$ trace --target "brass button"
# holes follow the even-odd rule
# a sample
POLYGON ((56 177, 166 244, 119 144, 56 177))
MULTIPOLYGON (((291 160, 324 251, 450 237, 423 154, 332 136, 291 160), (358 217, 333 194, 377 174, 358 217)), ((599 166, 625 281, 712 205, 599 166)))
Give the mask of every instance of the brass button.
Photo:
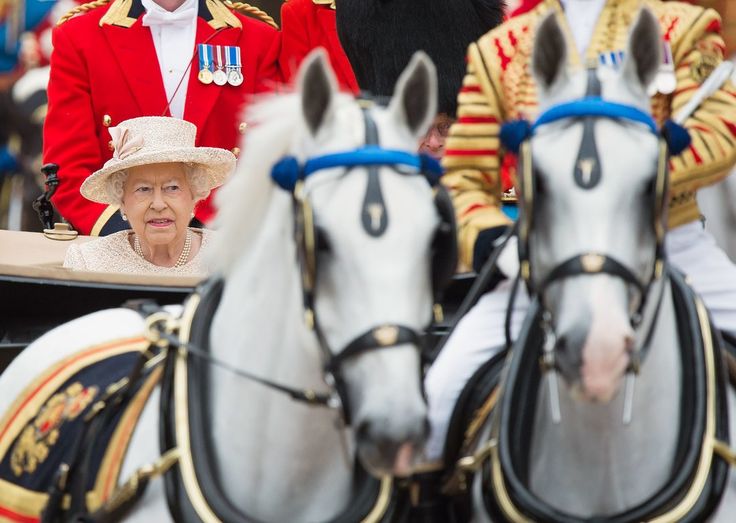
POLYGON ((112 121, 111 116, 107 114, 106 113, 103 117, 102 122, 105 127, 109 127, 111 125, 112 121))
POLYGON ((108 143, 108 147, 110 151, 114 151, 114 145, 112 140, 111 139, 108 143))
POLYGON ((238 157, 240 152, 240 148, 238 147, 234 147, 231 151, 236 158, 238 157))
POLYGON ((248 126, 249 125, 245 122, 241 122, 239 125, 238 129, 240 134, 244 134, 248 126))

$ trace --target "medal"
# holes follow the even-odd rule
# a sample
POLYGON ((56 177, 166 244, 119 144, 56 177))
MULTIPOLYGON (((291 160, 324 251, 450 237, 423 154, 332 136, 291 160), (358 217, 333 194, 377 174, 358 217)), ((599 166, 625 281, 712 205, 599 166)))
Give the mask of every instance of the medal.
POLYGON ((212 72, 208 69, 201 69, 198 74, 198 80, 202 83, 208 85, 206 84, 211 84, 213 81, 213 76, 212 72))
POLYGON ((242 74, 237 70, 231 70, 228 74, 228 83, 233 86, 238 86, 242 84, 244 79, 242 74))
POLYGON ((225 85, 227 82, 227 75, 223 70, 219 69, 213 73, 213 80, 216 85, 221 86, 225 85))
POLYGON ((227 74, 226 74, 224 69, 223 50, 222 46, 217 45, 215 48, 215 70, 213 74, 213 80, 216 85, 221 86, 225 85, 228 80, 227 74))
POLYGON ((199 62, 199 67, 198 80, 205 85, 212 83, 214 78, 211 70, 212 64, 212 49, 210 45, 202 44, 198 44, 199 62))
POLYGON ((242 84, 244 80, 241 70, 242 68, 240 56, 240 48, 235 46, 226 46, 227 74, 227 82, 231 85, 236 87, 242 84))

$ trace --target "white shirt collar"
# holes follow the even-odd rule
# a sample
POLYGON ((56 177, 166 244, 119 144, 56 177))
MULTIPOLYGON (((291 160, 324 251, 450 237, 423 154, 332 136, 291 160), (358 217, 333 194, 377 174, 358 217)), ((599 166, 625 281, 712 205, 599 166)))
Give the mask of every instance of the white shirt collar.
POLYGON ((142 22, 144 26, 159 25, 178 25, 192 22, 198 15, 198 0, 187 0, 174 11, 168 11, 162 7, 153 0, 141 0, 142 5, 146 10, 142 22))

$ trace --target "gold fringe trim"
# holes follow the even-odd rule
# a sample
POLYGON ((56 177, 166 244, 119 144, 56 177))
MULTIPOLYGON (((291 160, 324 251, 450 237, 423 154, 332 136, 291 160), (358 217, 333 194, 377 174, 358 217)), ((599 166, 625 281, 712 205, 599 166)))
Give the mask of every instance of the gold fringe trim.
POLYGON ((129 16, 132 6, 132 0, 114 0, 114 1, 110 8, 101 19, 99 23, 100 27, 104 25, 113 25, 121 27, 129 28, 138 20, 129 16))
POLYGON ((96 0, 91 2, 76 6, 65 14, 57 21, 56 25, 59 26, 76 15, 82 13, 90 11, 98 7, 104 6, 110 2, 110 0, 96 0))
POLYGON ((279 26, 271 16, 267 13, 259 8, 244 2, 233 2, 230 0, 225 0, 224 5, 236 11, 256 18, 264 22, 278 30, 279 26))
POLYGON ((236 28, 242 28, 242 25, 240 21, 226 5, 220 0, 205 0, 206 7, 212 16, 212 19, 207 23, 215 30, 231 27, 236 28))

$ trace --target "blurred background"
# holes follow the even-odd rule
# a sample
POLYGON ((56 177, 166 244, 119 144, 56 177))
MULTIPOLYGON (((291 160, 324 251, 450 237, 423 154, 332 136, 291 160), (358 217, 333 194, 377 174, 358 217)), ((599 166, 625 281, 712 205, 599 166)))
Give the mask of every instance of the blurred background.
MULTIPOLYGON (((30 204, 43 192, 43 178, 40 172, 42 143, 41 132, 46 111, 46 88, 51 47, 51 30, 60 17, 78 4, 77 0, 0 0, 0 229, 23 230, 41 230, 41 224, 30 204)), ((723 31, 729 57, 736 51, 736 0, 694 0, 690 2, 716 9, 723 18, 723 31)), ((252 0, 252 4, 266 11, 280 24, 280 10, 283 0, 252 0)), ((523 0, 507 0, 508 12, 512 12, 523 0)))

